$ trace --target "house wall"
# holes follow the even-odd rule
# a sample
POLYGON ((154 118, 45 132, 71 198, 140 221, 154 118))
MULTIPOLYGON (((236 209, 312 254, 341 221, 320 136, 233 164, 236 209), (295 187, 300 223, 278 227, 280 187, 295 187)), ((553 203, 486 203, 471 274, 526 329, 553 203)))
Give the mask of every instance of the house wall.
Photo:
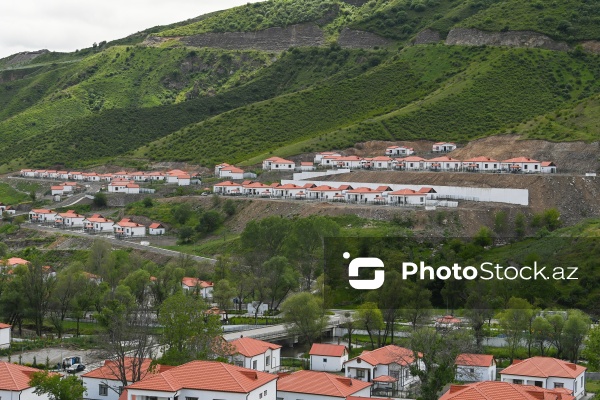
POLYGON ((85 398, 91 400, 118 400, 119 396, 119 392, 118 390, 123 384, 119 381, 102 379, 83 377, 83 384, 86 390, 85 398), (100 395, 100 385, 105 384, 109 386, 107 395, 100 395))
POLYGON ((327 356, 319 355, 310 355, 310 369, 316 371, 337 372, 341 371, 343 367, 343 363, 348 360, 348 355, 340 357, 327 356))
POLYGON ((496 380, 496 369, 495 365, 487 367, 475 366, 457 366, 456 375, 456 381, 474 382, 487 381, 492 381, 496 380))
POLYGON ((165 228, 150 228, 149 230, 149 234, 152 235, 164 235, 166 232, 165 228))
POLYGON ((11 339, 11 328, 3 328, 5 329, 0 329, 0 348, 5 348, 9 347, 11 339))
MULTIPOLYGON (((340 400, 344 397, 339 397, 319 395, 294 392, 277 391, 277 399, 288 400, 340 400)), ((370 397, 370 386, 357 392, 351 395, 353 396, 370 397)))
POLYGON ((373 379, 374 366, 371 365, 363 361, 359 363, 355 360, 351 360, 345 364, 345 376, 350 378, 357 379, 362 381, 369 382, 373 379), (358 370, 364 370, 364 377, 359 377, 358 370))

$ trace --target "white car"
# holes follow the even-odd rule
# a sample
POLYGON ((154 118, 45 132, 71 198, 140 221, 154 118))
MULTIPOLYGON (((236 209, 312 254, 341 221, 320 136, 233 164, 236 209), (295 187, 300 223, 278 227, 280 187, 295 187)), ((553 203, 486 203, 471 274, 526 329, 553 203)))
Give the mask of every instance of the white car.
POLYGON ((68 367, 66 370, 67 373, 76 373, 85 370, 85 365, 78 363, 77 363, 68 367))

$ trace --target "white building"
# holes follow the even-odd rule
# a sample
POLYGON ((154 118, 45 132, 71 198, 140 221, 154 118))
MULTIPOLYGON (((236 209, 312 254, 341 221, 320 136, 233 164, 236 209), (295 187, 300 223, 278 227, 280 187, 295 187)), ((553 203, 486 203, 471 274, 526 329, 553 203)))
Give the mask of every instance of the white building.
POLYGON ((286 400, 335 400, 346 399, 350 397, 371 397, 370 388, 372 383, 364 382, 359 380, 347 378, 329 373, 315 371, 301 370, 280 378, 277 387, 277 399, 286 400))
POLYGON ((434 144, 433 143, 432 150, 434 152, 439 152, 443 153, 450 152, 456 149, 457 147, 455 143, 449 142, 439 142, 434 144))
POLYGON ((299 186, 295 184, 284 184, 273 188, 273 197, 294 198, 297 194, 306 190, 303 186, 299 186))
POLYGON ((30 386, 31 374, 37 372, 42 372, 40 370, 33 368, 0 361, 0 398, 10 400, 48 400, 48 395, 38 395, 34 393, 34 388, 30 386))
MULTIPOLYGON (((332 187, 327 185, 317 186, 312 188, 308 188, 306 191, 308 195, 308 198, 313 199, 319 199, 332 200, 338 195, 344 195, 345 189, 341 187, 337 188, 332 187)), ((352 188, 348 187, 350 189, 352 188)))
POLYGON ((336 152, 322 152, 317 154, 316 153, 314 160, 314 164, 322 164, 323 162, 323 158, 328 157, 341 157, 341 154, 336 152))
POLYGON ((383 170, 391 169, 393 165, 393 159, 389 157, 385 156, 377 156, 379 157, 368 158, 362 159, 362 168, 368 169, 383 170))
POLYGON ((244 179, 244 177, 245 171, 239 168, 232 166, 229 166, 219 169, 219 173, 218 177, 221 178, 227 178, 235 180, 240 180, 244 179))
POLYGON ((395 205, 405 205, 424 206, 429 193, 435 193, 434 189, 428 188, 422 188, 418 191, 411 189, 403 189, 395 191, 389 192, 387 195, 388 204, 395 205))
POLYGON ((398 160, 400 163, 398 164, 401 169, 409 171, 416 171, 425 169, 424 164, 427 160, 421 157, 415 156, 411 156, 398 160))
POLYGON ((461 171, 462 165, 462 161, 446 156, 437 157, 432 159, 426 160, 424 164, 426 169, 433 171, 449 171, 456 172, 461 171))
POLYGON ((111 193, 140 194, 140 186, 132 181, 126 180, 112 180, 108 185, 108 192, 111 193))
POLYGON ((307 172, 314 171, 316 168, 312 162, 301 162, 300 165, 300 170, 303 172, 307 172))
POLYGON ((376 203, 385 204, 387 201, 387 194, 392 191, 390 187, 385 186, 374 189, 364 187, 358 187, 360 188, 346 190, 344 194, 346 201, 350 202, 361 203, 376 203))
POLYGON ((237 366, 268 373, 275 373, 279 370, 281 359, 280 350, 282 346, 263 341, 248 337, 243 337, 229 342, 235 349, 236 354, 231 357, 231 361, 237 366))
POLYGON ((123 218, 122 220, 112 226, 116 237, 146 237, 146 227, 143 225, 135 223, 131 219, 127 218, 123 218))
POLYGON ((229 181, 224 181, 226 182, 221 182, 217 184, 213 185, 213 192, 216 193, 226 195, 241 195, 243 188, 242 184, 236 183, 229 181))
POLYGON ((541 172, 541 162, 527 157, 518 157, 502 161, 501 165, 503 169, 512 172, 537 173, 541 172))
POLYGON ((212 299, 212 297, 214 286, 214 282, 205 281, 192 277, 184 277, 181 282, 183 290, 187 292, 197 290, 200 295, 205 299, 212 299))
POLYGON ((457 356, 455 363, 456 367, 456 371, 455 380, 465 382, 486 381, 496 381, 496 363, 493 355, 463 353, 457 356))
POLYGON ((0 349, 8 348, 10 346, 11 340, 11 332, 12 326, 8 324, 0 323, 0 349))
POLYGON ((9 215, 14 215, 16 212, 16 210, 12 207, 10 205, 6 205, 0 202, 0 218, 3 213, 11 214, 9 215))
POLYGON ((462 163, 462 167, 464 171, 471 172, 477 172, 481 171, 485 172, 489 172, 500 171, 501 167, 500 161, 487 157, 482 156, 464 160, 462 163))
POLYGON ((77 214, 74 210, 69 210, 65 213, 59 213, 56 217, 54 222, 56 226, 64 228, 79 228, 84 227, 84 223, 85 217, 82 215, 77 214))
POLYGON ((564 388, 572 391, 574 396, 578 399, 585 395, 585 374, 586 368, 582 366, 551 357, 533 357, 528 359, 520 361, 515 361, 501 372, 501 381, 517 384, 538 386, 547 389, 560 389, 564 388))
POLYGON ((414 154, 414 149, 403 146, 391 146, 386 149, 385 154, 387 156, 409 156, 413 154, 414 154))
MULTIPOLYGON (((82 375, 83 384, 86 390, 85 398, 92 400, 118 400, 123 390, 123 384, 119 378, 121 374, 119 371, 120 366, 124 369, 128 384, 133 383, 133 366, 140 361, 132 357, 125 357, 123 365, 119 365, 116 361, 110 360, 105 360, 103 365, 82 375)), ((168 368, 158 364, 151 366, 152 360, 147 358, 142 360, 142 362, 140 370, 141 374, 140 378, 135 380, 143 380, 153 376, 168 368)))
POLYGON ((211 400, 216 399, 239 400, 277 400, 277 376, 275 375, 218 362, 204 361, 193 361, 157 374, 127 387, 126 400, 162 400, 178 398, 185 399, 211 400))
POLYGON ((348 361, 348 355, 349 355, 347 347, 343 345, 327 344, 322 344, 314 343, 309 351, 310 361, 310 369, 316 371, 337 372, 341 371, 345 362, 348 361))
POLYGON ((295 162, 278 157, 272 157, 263 161, 262 166, 263 170, 276 170, 293 171, 295 167, 295 162))
POLYGON ((55 220, 58 214, 54 210, 42 209, 34 209, 29 212, 29 218, 31 222, 38 223, 54 223, 55 220))
POLYGON ((544 173, 556 173, 557 171, 557 169, 556 164, 550 161, 542 161, 541 164, 541 172, 544 173))
POLYGON ((62 196, 64 193, 64 186, 60 185, 55 185, 57 186, 51 186, 51 193, 54 197, 54 195, 58 195, 62 196))
POLYGON ((394 383, 396 388, 400 389, 417 381, 419 379, 410 373, 410 366, 417 366, 422 369, 423 367, 422 362, 416 359, 412 350, 394 345, 390 345, 371 351, 364 351, 361 355, 350 360, 344 364, 346 377, 356 379, 367 382, 381 382, 394 383))
POLYGON ((160 223, 152 223, 149 227, 149 235, 164 235, 166 232, 166 228, 160 223))
POLYGON ((90 217, 86 218, 83 222, 83 226, 85 231, 96 233, 100 233, 105 232, 113 233, 114 221, 105 218, 99 214, 95 214, 90 217))

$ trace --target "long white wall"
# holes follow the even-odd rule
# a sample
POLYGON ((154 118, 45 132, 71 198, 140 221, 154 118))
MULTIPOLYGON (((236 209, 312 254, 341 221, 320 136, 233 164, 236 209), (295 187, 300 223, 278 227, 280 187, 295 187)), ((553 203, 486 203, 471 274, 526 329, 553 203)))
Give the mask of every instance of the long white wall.
POLYGON ((293 173, 293 180, 304 180, 311 179, 323 176, 335 175, 349 173, 352 171, 349 169, 330 169, 330 170, 314 172, 309 172, 293 173))
POLYGON ((335 187, 342 185, 350 185, 355 188, 360 187, 366 187, 374 189, 380 186, 388 186, 394 190, 398 190, 406 188, 416 190, 418 190, 423 187, 431 187, 440 195, 458 196, 465 198, 476 198, 482 202, 493 202, 522 205, 529 205, 529 192, 527 189, 495 188, 462 187, 452 186, 441 186, 424 184, 420 185, 377 183, 368 183, 341 181, 282 180, 280 184, 286 184, 290 183, 298 185, 303 185, 310 182, 319 185, 327 185, 335 187))

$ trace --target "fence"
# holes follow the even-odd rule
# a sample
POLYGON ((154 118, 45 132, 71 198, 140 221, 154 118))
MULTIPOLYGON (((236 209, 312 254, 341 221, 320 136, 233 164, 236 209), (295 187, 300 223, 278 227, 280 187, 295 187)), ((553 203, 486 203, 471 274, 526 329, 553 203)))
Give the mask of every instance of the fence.
POLYGON ((145 188, 140 188, 139 191, 139 193, 149 194, 153 194, 157 191, 155 189, 145 188))

